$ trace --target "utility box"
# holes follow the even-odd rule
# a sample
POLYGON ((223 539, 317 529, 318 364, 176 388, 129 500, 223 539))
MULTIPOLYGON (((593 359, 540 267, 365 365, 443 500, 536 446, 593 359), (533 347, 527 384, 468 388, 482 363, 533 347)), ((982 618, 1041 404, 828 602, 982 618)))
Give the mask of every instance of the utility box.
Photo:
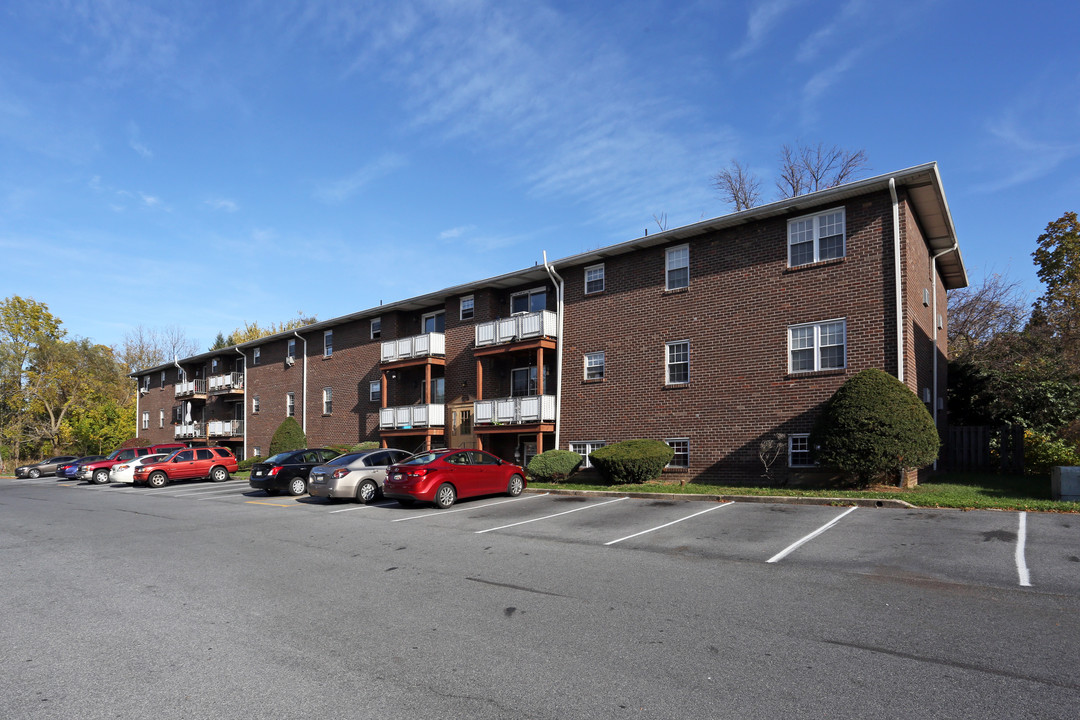
POLYGON ((1051 469, 1051 491, 1053 499, 1058 500, 1080 502, 1080 467, 1058 466, 1051 469))

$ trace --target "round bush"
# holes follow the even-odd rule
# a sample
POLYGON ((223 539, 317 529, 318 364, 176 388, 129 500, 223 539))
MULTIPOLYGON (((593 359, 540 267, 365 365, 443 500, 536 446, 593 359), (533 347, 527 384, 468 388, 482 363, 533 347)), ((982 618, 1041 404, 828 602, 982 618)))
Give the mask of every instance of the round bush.
POLYGON ((1024 434, 1024 473, 1028 475, 1049 475, 1054 466, 1075 466, 1080 465, 1080 448, 1063 438, 1059 438, 1027 429, 1024 434))
POLYGON ((867 369, 846 381, 827 402, 809 438, 812 453, 818 464, 838 469, 853 476, 864 485, 888 475, 898 476, 903 470, 925 467, 938 458, 940 440, 929 411, 913 392, 896 378, 879 369, 867 369))
POLYGON ((271 456, 283 452, 305 448, 307 443, 305 434, 300 426, 293 417, 288 417, 279 425, 272 438, 269 451, 271 456))
POLYGON ((674 455, 673 449, 662 441, 638 439, 619 442, 599 448, 588 455, 592 464, 608 482, 615 484, 641 483, 657 479, 661 476, 663 468, 670 462, 674 455))
POLYGON ((534 456, 528 464, 527 471, 532 479, 539 482, 558 482, 566 479, 578 469, 583 461, 583 457, 578 453, 566 450, 553 449, 534 456))

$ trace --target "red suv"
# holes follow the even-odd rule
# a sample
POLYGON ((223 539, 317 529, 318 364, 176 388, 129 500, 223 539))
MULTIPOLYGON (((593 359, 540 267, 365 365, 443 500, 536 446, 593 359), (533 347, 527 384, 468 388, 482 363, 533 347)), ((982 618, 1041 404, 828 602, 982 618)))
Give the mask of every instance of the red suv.
POLYGON ((230 473, 238 471, 238 461, 228 448, 220 447, 212 448, 189 448, 177 451, 161 461, 138 466, 133 470, 133 484, 144 484, 153 488, 160 488, 175 480, 186 479, 209 479, 215 482, 228 481, 230 473))
POLYGON ((187 447, 182 443, 167 443, 144 447, 121 449, 116 450, 104 459, 80 465, 74 476, 80 480, 97 484, 106 484, 109 480, 109 471, 114 465, 151 454, 168 453, 187 447))
POLYGON ((432 502, 439 508, 448 508, 459 498, 504 493, 514 496, 520 495, 526 486, 524 469, 481 450, 456 449, 435 451, 422 453, 388 468, 383 495, 396 500, 403 506, 411 506, 415 501, 432 502))

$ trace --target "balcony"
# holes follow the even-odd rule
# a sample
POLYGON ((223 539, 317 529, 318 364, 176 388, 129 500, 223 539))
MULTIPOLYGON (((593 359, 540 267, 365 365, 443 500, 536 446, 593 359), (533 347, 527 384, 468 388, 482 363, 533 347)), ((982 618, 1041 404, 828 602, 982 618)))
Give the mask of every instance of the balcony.
POLYGON ((211 376, 208 379, 209 393, 214 394, 242 393, 244 389, 244 373, 240 372, 232 372, 224 374, 211 376))
MULTIPOLYGON (((474 421, 476 426, 525 425, 532 425, 555 422, 555 395, 540 395, 538 396, 522 396, 478 401, 474 402, 474 421)), ((476 430, 483 430, 481 426, 476 430)))
POLYGON ((381 346, 381 363, 393 363, 403 361, 445 356, 445 337, 443 333, 432 332, 400 339, 383 342, 381 346))
POLYGON ((211 421, 207 423, 207 434, 209 438, 222 437, 237 437, 243 435, 243 420, 228 420, 226 421, 211 421))
POLYGON ((205 398, 207 394, 207 383, 206 379, 195 379, 190 381, 182 382, 176 384, 174 394, 176 398, 187 397, 200 397, 205 398))
POLYGON ((477 348, 511 343, 527 340, 557 337, 557 317, 555 312, 545 311, 526 313, 475 325, 475 344, 477 348))
POLYGON ((419 428, 445 427, 445 406, 441 404, 423 404, 416 405, 380 408, 380 430, 407 430, 419 428))
POLYGON ((202 438, 206 437, 206 430, 202 423, 198 422, 178 425, 174 427, 174 439, 185 439, 202 438))

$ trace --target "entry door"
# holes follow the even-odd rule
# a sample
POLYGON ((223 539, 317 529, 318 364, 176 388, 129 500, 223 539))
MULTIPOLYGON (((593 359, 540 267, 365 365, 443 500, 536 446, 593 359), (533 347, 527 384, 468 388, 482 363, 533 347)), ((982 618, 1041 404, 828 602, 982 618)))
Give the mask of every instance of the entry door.
POLYGON ((521 466, 527 468, 530 461, 537 453, 537 445, 535 440, 531 441, 521 440, 520 455, 522 459, 521 466))
POLYGON ((450 439, 450 447, 459 448, 477 448, 476 439, 473 429, 473 402, 458 403, 448 406, 451 418, 450 439))

